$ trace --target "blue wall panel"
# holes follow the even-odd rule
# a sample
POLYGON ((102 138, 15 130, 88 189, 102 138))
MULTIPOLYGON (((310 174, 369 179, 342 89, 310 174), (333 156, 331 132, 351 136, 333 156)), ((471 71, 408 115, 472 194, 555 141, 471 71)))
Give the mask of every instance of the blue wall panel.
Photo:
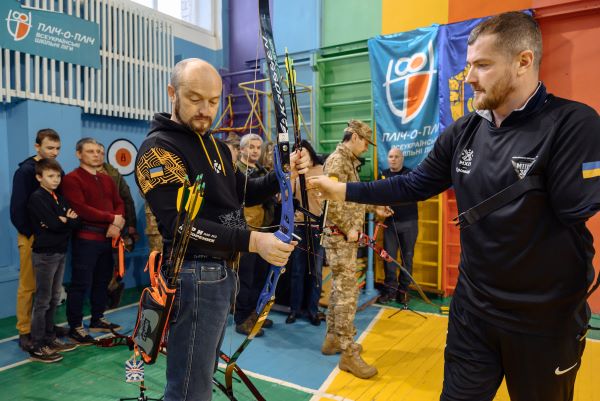
POLYGON ((273 34, 275 41, 276 48, 279 54, 283 53, 286 47, 290 53, 311 51, 319 48, 320 40, 319 36, 320 28, 320 2, 317 0, 292 1, 286 0, 273 0, 272 11, 272 16, 273 34))
MULTIPOLYGON (((21 100, 13 97, 11 104, 0 103, 0 318, 14 314, 19 264, 16 242, 16 231, 9 220, 9 207, 13 173, 21 161, 35 153, 34 146, 36 132, 40 129, 49 127, 58 131, 61 137, 62 147, 58 160, 67 174, 79 165, 75 155, 75 145, 78 140, 85 136, 95 137, 108 147, 115 139, 126 138, 139 147, 147 132, 149 125, 148 121, 142 121, 91 115, 84 115, 80 107, 29 100, 21 100)), ((132 254, 126 254, 128 271, 125 279, 126 287, 148 283, 147 275, 143 270, 147 253, 147 244, 143 232, 145 225, 145 218, 142 199, 138 192, 133 175, 125 177, 136 203, 138 222, 138 230, 143 237, 132 254)), ((228 64, 223 50, 211 50, 180 38, 174 37, 174 63, 184 58, 194 57, 203 58, 220 69, 228 64)), ((229 15, 230 1, 224 1, 222 21, 224 43, 229 43, 229 15)), ((71 276, 67 265, 66 280, 71 276)), ((157 110, 157 112, 167 112, 171 110, 157 110)))
MULTIPOLYGON (((75 153, 76 142, 83 137, 94 137, 108 147, 115 139, 126 138, 139 147, 148 130, 150 122, 90 115, 84 115, 79 107, 28 100, 4 106, 0 110, 0 217, 2 224, 0 247, 0 317, 14 314, 15 295, 18 282, 18 254, 16 246, 16 231, 10 222, 9 215, 10 192, 12 187, 12 177, 20 162, 35 153, 34 146, 36 132, 42 128, 53 128, 60 134, 62 148, 58 159, 66 174, 79 166, 75 153)), ((127 287, 142 285, 148 283, 147 274, 143 273, 147 251, 147 244, 144 237, 133 253, 127 255, 127 265, 128 271, 125 281, 127 287)), ((136 206, 138 221, 138 229, 142 234, 145 227, 145 218, 142 198, 135 183, 133 174, 125 178, 130 187, 136 206)), ((68 262, 65 280, 70 280, 70 267, 68 262)))
POLYGON ((12 227, 9 221, 9 213, 10 191, 12 176, 9 171, 10 166, 9 159, 10 152, 8 145, 7 125, 6 124, 7 106, 0 104, 0 220, 2 224, 0 231, 0 281, 4 275, 8 271, 7 267, 10 265, 13 257, 12 252, 17 250, 10 242, 9 235, 9 227, 12 227))
POLYGON ((174 62, 176 63, 181 60, 187 58, 200 58, 206 60, 218 69, 223 67, 223 50, 219 50, 217 51, 208 49, 183 39, 175 37, 174 42, 174 62))

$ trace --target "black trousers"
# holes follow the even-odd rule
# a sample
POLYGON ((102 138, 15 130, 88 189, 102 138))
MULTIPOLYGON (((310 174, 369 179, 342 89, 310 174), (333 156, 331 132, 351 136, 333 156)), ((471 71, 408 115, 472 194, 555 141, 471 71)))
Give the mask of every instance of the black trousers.
POLYGON ((473 315, 461 307, 460 303, 453 300, 450 311, 447 342, 445 352, 444 381, 440 401, 492 401, 504 377, 505 378, 511 401, 573 401, 575 381, 585 346, 585 340, 578 341, 575 335, 548 337, 512 332, 490 324, 473 315))
MULTIPOLYGON (((384 246, 386 250, 394 259, 396 256, 400 248, 401 262, 407 271, 412 275, 414 250, 418 234, 418 220, 413 220, 401 222, 389 219, 385 221, 388 226, 384 231, 384 246)), ((399 269, 395 263, 391 262, 384 262, 385 272, 385 278, 384 282, 385 286, 384 292, 395 296, 396 288, 406 292, 411 281, 407 275, 401 271, 397 277, 397 270, 399 269)))
POLYGON ((86 292, 90 290, 91 314, 91 322, 102 318, 107 306, 108 292, 107 288, 113 273, 113 261, 112 248, 110 240, 100 241, 87 240, 75 237, 72 242, 72 263, 71 283, 68 289, 66 309, 68 322, 71 328, 82 326, 84 300, 86 292))
POLYGON ((256 309, 259 296, 264 286, 269 269, 269 264, 256 253, 244 253, 240 258, 238 274, 239 280, 239 291, 236 300, 234 318, 235 324, 241 324, 251 315, 252 311, 256 309))

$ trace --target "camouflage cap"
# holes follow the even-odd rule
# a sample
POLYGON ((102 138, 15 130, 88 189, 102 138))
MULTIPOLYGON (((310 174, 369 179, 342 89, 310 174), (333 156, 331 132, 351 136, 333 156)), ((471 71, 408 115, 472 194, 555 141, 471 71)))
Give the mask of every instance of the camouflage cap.
POLYGON ((237 148, 241 147, 240 146, 240 138, 238 134, 231 132, 230 132, 227 137, 224 141, 227 144, 229 144, 237 148))
POLYGON ((371 145, 376 146, 372 139, 372 130, 370 126, 362 121, 353 119, 348 121, 348 126, 344 130, 344 132, 356 133, 358 135, 369 142, 371 145))

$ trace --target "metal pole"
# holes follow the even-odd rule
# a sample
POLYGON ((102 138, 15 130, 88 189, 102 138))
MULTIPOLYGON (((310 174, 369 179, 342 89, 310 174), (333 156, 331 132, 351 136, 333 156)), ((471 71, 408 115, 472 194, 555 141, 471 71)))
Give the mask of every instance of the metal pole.
MULTIPOLYGON (((378 291, 375 291, 374 284, 374 260, 373 249, 370 247, 368 247, 368 258, 366 276, 366 282, 365 293, 367 296, 376 295, 378 291)), ((372 213, 368 213, 368 234, 371 238, 373 236, 374 228, 374 217, 372 213)))

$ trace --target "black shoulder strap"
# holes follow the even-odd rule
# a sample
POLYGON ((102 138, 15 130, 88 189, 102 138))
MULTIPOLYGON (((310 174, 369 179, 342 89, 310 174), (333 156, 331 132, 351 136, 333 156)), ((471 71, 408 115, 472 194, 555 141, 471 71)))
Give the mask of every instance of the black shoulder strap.
POLYGON ((532 190, 542 190, 545 188, 542 175, 534 175, 532 176, 527 176, 521 179, 464 212, 458 215, 454 220, 459 227, 463 229, 475 223, 494 211, 502 207, 532 190))

